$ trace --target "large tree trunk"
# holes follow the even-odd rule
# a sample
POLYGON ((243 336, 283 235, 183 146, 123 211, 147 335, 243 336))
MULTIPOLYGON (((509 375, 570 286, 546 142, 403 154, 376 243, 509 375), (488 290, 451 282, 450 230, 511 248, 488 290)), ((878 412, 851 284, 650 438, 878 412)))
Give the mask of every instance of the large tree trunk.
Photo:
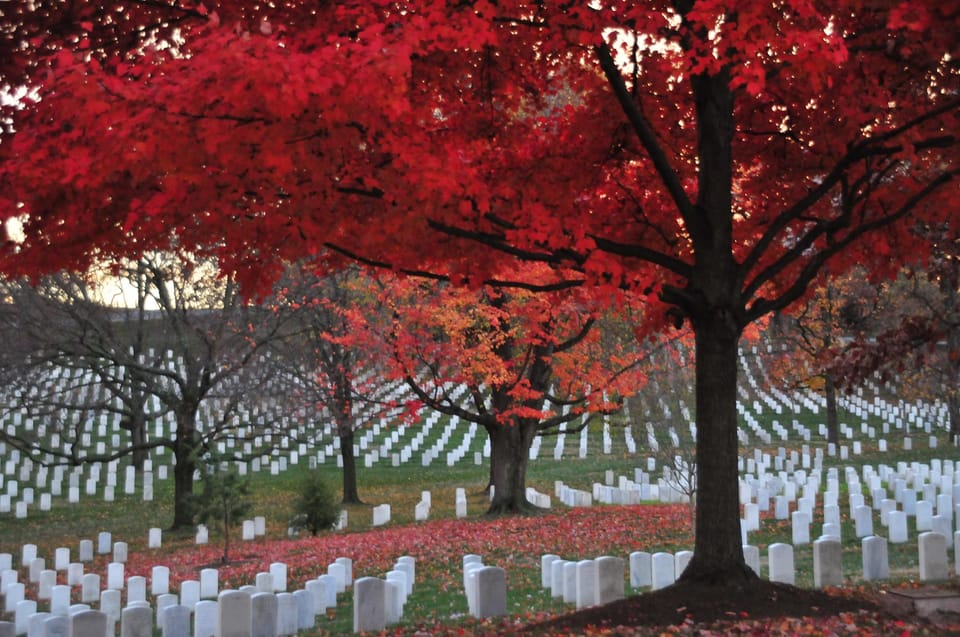
POLYGON ((697 479, 696 510, 696 532, 694 555, 680 579, 718 585, 753 579, 757 577, 745 562, 742 550, 737 462, 738 454, 736 399, 739 330, 723 311, 708 312, 694 323, 696 348, 697 479))
POLYGON ((828 443, 839 444, 839 434, 836 386, 833 376, 830 372, 826 372, 824 389, 826 402, 826 413, 827 439, 828 443))
POLYGON ((947 401, 950 431, 950 441, 956 446, 960 446, 960 395, 956 390, 952 390, 948 395, 947 401))
POLYGON ((342 504, 362 504, 358 491, 357 480, 356 458, 354 454, 354 432, 351 424, 338 427, 342 461, 343 497, 342 504))
POLYGON ((529 513, 540 510, 527 500, 525 479, 530 447, 536 432, 537 422, 519 418, 511 424, 488 427, 491 443, 491 481, 494 492, 486 515, 529 513))

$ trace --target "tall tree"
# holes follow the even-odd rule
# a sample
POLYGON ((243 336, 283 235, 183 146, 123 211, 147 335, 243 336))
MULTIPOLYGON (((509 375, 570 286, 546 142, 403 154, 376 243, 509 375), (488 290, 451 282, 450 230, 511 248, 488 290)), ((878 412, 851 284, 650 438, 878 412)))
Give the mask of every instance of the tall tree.
POLYGON ((4 333, 17 332, 22 355, 3 362, 18 371, 19 403, 12 406, 47 418, 60 443, 52 446, 45 440, 3 432, 4 439, 27 452, 53 458, 57 462, 106 462, 130 455, 138 467, 150 451, 161 447, 173 453, 174 507, 173 529, 192 525, 193 517, 189 502, 198 465, 216 442, 238 434, 240 407, 255 408, 248 399, 267 380, 252 369, 278 325, 269 314, 259 315, 240 298, 235 282, 217 279, 214 265, 194 262, 182 255, 152 255, 117 269, 115 274, 134 297, 118 307, 103 304, 103 273, 52 275, 34 286, 25 281, 5 282, 3 289, 13 311, 3 314, 4 333), (115 421, 131 435, 128 441, 99 454, 84 444, 83 428, 93 416, 115 421), (160 434, 148 435, 148 424, 169 416, 174 425, 160 434), (215 400, 217 407, 205 413, 200 409, 215 400))
POLYGON ((723 583, 755 577, 742 558, 737 487, 736 389, 737 345, 745 326, 800 299, 827 262, 836 273, 860 261, 878 278, 893 274, 904 253, 924 254, 926 244, 905 231, 911 220, 949 216, 956 195, 959 13, 951 2, 886 0, 870 2, 667 0, 646 3, 476 2, 238 3, 184 3, 126 2, 122 21, 110 3, 36 3, 3 16, 4 46, 17 54, 2 67, 5 81, 28 92, 0 146, 0 211, 18 218, 23 231, 0 252, 0 270, 25 272, 89 260, 93 244, 102 258, 178 243, 205 248, 250 287, 263 290, 288 261, 328 248, 402 271, 427 271, 477 286, 516 261, 540 260, 557 268, 551 281, 495 281, 539 289, 584 286, 599 296, 616 287, 647 292, 659 305, 643 328, 688 320, 695 332, 699 534, 684 580, 723 583))
POLYGON ((330 418, 335 426, 342 462, 342 503, 347 504, 362 504, 358 488, 355 434, 377 420, 409 415, 414 406, 387 395, 391 382, 382 372, 390 359, 389 347, 372 331, 381 323, 378 319, 377 291, 371 281, 356 266, 318 277, 301 268, 290 268, 278 291, 267 303, 279 314, 285 316, 284 340, 274 347, 277 377, 292 404, 302 406, 305 413, 317 413, 330 418))

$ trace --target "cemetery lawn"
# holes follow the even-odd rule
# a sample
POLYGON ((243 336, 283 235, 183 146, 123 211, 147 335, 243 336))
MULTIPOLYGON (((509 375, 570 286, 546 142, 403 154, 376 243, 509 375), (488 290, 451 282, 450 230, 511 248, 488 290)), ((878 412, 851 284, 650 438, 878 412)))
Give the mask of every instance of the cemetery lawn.
MULTIPOLYGON (((39 554, 51 560, 57 546, 69 547, 75 557, 79 539, 95 539, 103 529, 131 547, 125 576, 150 576, 153 565, 169 566, 172 591, 184 580, 197 579, 202 568, 219 568, 220 590, 250 584, 275 561, 287 564, 289 591, 322 574, 338 556, 353 559, 353 575, 383 577, 402 554, 416 558, 416 582, 399 624, 389 626, 384 635, 727 635, 960 635, 960 616, 939 616, 932 620, 890 611, 885 590, 917 586, 917 546, 914 532, 909 543, 890 547, 891 580, 868 586, 859 581, 859 540, 848 539, 844 544, 844 589, 813 590, 811 546, 796 547, 797 588, 761 581, 744 588, 676 586, 649 593, 626 585, 627 599, 577 612, 541 587, 540 555, 552 553, 573 561, 608 555, 626 558, 631 551, 678 551, 692 547, 686 504, 652 504, 566 508, 554 500, 554 508, 538 516, 485 518, 485 467, 462 465, 442 468, 377 467, 360 470, 360 492, 367 504, 348 507, 348 530, 289 538, 286 527, 297 482, 308 468, 296 465, 282 475, 251 475, 254 504, 250 514, 267 517, 267 535, 252 541, 239 541, 240 529, 233 530, 229 563, 220 565, 222 535, 213 527, 208 545, 195 545, 192 531, 176 533, 164 531, 161 548, 147 548, 148 529, 166 526, 171 518, 169 481, 158 483, 155 501, 144 503, 136 496, 120 496, 111 504, 92 497, 74 506, 59 500, 50 512, 32 511, 27 519, 0 518, 0 551, 19 555, 22 543, 36 543, 39 554), (484 564, 507 570, 507 616, 484 620, 470 618, 463 590, 462 557, 470 552, 482 556, 484 564), (413 522, 413 511, 422 490, 431 490, 433 505, 428 522, 413 522), (392 520, 383 527, 371 527, 371 507, 383 503, 391 503, 392 520), (455 519, 454 490, 467 488, 469 517, 455 519)), ((594 482, 603 482, 606 469, 627 476, 642 462, 637 456, 598 453, 586 459, 542 460, 532 463, 527 485, 552 494, 555 479, 585 490, 594 482)), ((338 635, 352 633, 353 595, 348 591, 304 635, 338 635)), ((765 576, 767 547, 773 542, 790 542, 790 526, 763 513, 761 529, 749 538, 759 549, 765 576)), ((856 464, 950 456, 955 450, 948 448, 898 456, 888 453, 857 458, 856 464)), ((109 555, 96 555, 85 571, 105 573, 109 555)), ((954 575, 940 586, 960 593, 960 583, 954 575)), ((853 538, 852 523, 843 513, 844 538, 853 538)), ((320 467, 335 485, 338 475, 335 467, 320 467)), ((855 464, 830 458, 824 466, 855 464)))

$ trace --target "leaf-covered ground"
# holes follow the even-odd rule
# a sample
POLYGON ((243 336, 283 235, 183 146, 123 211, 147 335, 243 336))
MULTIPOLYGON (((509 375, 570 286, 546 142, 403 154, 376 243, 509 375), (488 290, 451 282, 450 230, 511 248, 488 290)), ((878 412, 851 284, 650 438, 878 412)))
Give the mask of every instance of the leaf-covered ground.
MULTIPOLYGON (((625 556, 633 550, 676 550, 693 544, 685 528, 687 511, 683 506, 588 507, 533 517, 486 520, 438 520, 419 524, 380 528, 364 532, 235 543, 229 565, 218 566, 221 549, 217 543, 199 547, 186 543, 171 543, 158 551, 136 550, 127 565, 127 575, 149 575, 152 565, 163 564, 171 568, 171 586, 176 589, 182 580, 198 578, 200 568, 219 566, 221 589, 254 582, 256 573, 268 570, 271 561, 288 564, 290 590, 319 575, 338 556, 352 557, 355 576, 384 576, 400 555, 413 555, 417 561, 417 585, 405 611, 404 624, 390 627, 386 634, 427 635, 492 635, 515 634, 552 635, 931 635, 960 634, 960 617, 942 616, 934 622, 889 608, 880 589, 866 588, 825 591, 794 588, 760 581, 746 587, 707 588, 684 585, 628 597, 620 602, 576 612, 549 599, 540 587, 540 555, 552 552, 570 560, 606 555, 625 556), (479 621, 465 616, 462 589, 462 555, 479 553, 487 564, 505 567, 508 575, 510 616, 494 620, 479 621)), ((343 633, 350 610, 344 602, 319 620, 316 634, 343 633)))

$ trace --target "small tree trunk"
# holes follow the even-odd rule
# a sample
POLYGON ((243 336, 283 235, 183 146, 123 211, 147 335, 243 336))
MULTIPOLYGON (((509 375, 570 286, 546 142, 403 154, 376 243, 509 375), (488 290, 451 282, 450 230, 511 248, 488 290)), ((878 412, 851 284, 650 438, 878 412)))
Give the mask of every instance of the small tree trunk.
POLYGON ((174 456, 175 460, 174 475, 174 519, 170 530, 175 530, 192 527, 194 519, 190 501, 193 494, 194 476, 199 458, 199 444, 196 438, 196 431, 193 424, 195 420, 195 412, 177 414, 177 431, 174 443, 174 456))
POLYGON ((343 493, 342 504, 363 504, 358 493, 356 459, 354 453, 354 432, 352 426, 347 425, 338 427, 341 450, 341 455, 343 462, 342 474, 343 486, 343 493))
POLYGON ((836 386, 833 376, 830 372, 825 372, 825 387, 824 387, 826 403, 827 433, 827 439, 828 443, 839 444, 839 432, 837 403, 836 386))
POLYGON ((956 446, 960 446, 960 393, 955 389, 948 393, 947 403, 950 428, 950 440, 956 446))
POLYGON ((145 419, 141 414, 130 419, 129 424, 131 439, 131 443, 133 447, 132 458, 132 464, 138 474, 142 473, 146 461, 148 456, 148 452, 143 446, 146 441, 146 423, 145 419))
POLYGON ((536 431, 536 421, 519 419, 510 424, 488 428, 491 440, 491 479, 494 492, 487 514, 492 515, 526 513, 531 513, 539 509, 527 500, 525 479, 530 447, 536 431))
POLYGON ((739 330, 718 311, 702 317, 694 323, 696 348, 697 480, 696 509, 696 535, 693 558, 679 579, 717 585, 754 579, 756 575, 745 563, 742 548, 737 463, 738 450, 736 397, 739 330))

